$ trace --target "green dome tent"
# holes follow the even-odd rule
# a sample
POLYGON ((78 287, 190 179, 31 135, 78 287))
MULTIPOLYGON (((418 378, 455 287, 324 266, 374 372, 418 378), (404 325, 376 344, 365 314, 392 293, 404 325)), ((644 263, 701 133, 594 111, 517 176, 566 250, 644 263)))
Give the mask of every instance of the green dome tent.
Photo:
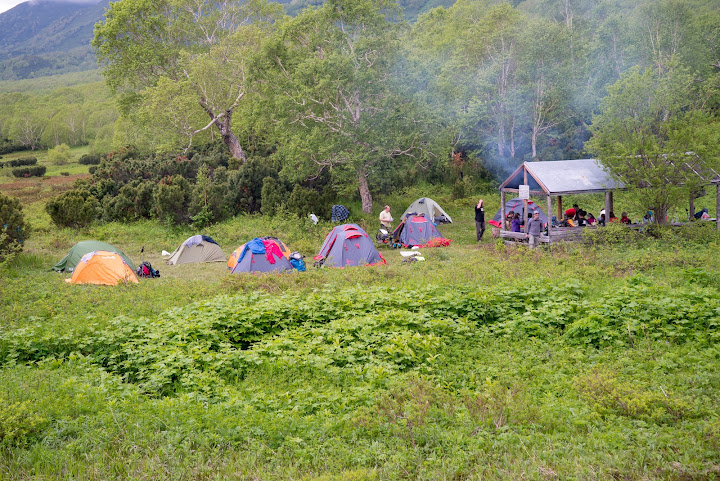
POLYGON ((135 271, 137 267, 122 251, 110 244, 104 242, 92 240, 78 242, 70 249, 67 255, 54 266, 53 270, 60 272, 67 271, 72 272, 85 254, 95 251, 104 251, 113 252, 119 254, 132 270, 135 271))

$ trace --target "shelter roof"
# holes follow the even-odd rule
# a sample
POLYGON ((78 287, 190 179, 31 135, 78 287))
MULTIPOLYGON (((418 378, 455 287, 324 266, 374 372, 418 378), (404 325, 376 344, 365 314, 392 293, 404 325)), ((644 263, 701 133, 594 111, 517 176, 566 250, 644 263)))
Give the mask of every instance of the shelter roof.
POLYGON ((625 188, 622 183, 614 180, 596 159, 569 160, 536 162, 525 162, 520 166, 501 184, 500 190, 509 189, 517 190, 519 186, 524 184, 524 172, 528 172, 528 182, 531 191, 552 195, 578 194, 585 193, 596 193, 625 188))

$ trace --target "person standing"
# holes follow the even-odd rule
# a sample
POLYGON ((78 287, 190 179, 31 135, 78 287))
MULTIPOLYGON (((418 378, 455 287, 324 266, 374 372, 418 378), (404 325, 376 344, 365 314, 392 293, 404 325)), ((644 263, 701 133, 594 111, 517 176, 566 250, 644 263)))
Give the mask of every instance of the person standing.
POLYGON ((539 212, 535 212, 532 217, 532 218, 527 221, 525 228, 526 237, 528 237, 529 247, 534 249, 537 245, 539 241, 543 226, 542 222, 539 217, 539 212))
POLYGON ((481 198, 475 207, 475 216, 476 230, 477 242, 481 242, 485 229, 485 219, 484 202, 481 198))
POLYGON ((393 218, 390 212, 390 206, 386 205, 379 215, 379 219, 382 227, 386 228, 388 231, 392 231, 392 224, 393 218))

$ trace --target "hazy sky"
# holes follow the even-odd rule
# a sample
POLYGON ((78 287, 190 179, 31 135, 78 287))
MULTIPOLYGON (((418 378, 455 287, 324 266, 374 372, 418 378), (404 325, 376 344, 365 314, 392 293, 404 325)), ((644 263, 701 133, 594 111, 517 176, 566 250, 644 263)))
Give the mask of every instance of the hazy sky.
MULTIPOLYGON (((18 4, 23 3, 28 0, 0 0, 0 13, 10 9, 18 4)), ((99 0, 56 0, 54 1, 69 3, 87 3, 92 4, 99 3, 99 0)))

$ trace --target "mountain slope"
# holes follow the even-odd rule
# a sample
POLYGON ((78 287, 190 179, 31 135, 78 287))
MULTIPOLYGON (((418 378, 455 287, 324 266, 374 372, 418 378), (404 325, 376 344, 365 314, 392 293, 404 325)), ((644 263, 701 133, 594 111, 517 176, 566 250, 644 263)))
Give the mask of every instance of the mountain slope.
MULTIPOLYGON (((85 4, 71 3, 55 0, 39 0, 20 4, 0 15, 0 80, 16 80, 96 69, 97 65, 94 53, 89 45, 95 24, 103 19, 110 0, 97 0, 97 4, 85 4)), ((456 0, 399 0, 398 4, 405 11, 405 18, 413 21, 419 14, 437 6, 451 6, 456 0)), ((295 15, 308 6, 316 6, 322 4, 324 0, 275 0, 284 5, 288 14, 295 15)))
POLYGON ((94 5, 65 3, 52 1, 26 2, 0 15, 0 79, 13 80, 67 72, 86 70, 96 68, 94 55, 89 45, 95 23, 101 20, 110 0, 104 0, 94 5))

